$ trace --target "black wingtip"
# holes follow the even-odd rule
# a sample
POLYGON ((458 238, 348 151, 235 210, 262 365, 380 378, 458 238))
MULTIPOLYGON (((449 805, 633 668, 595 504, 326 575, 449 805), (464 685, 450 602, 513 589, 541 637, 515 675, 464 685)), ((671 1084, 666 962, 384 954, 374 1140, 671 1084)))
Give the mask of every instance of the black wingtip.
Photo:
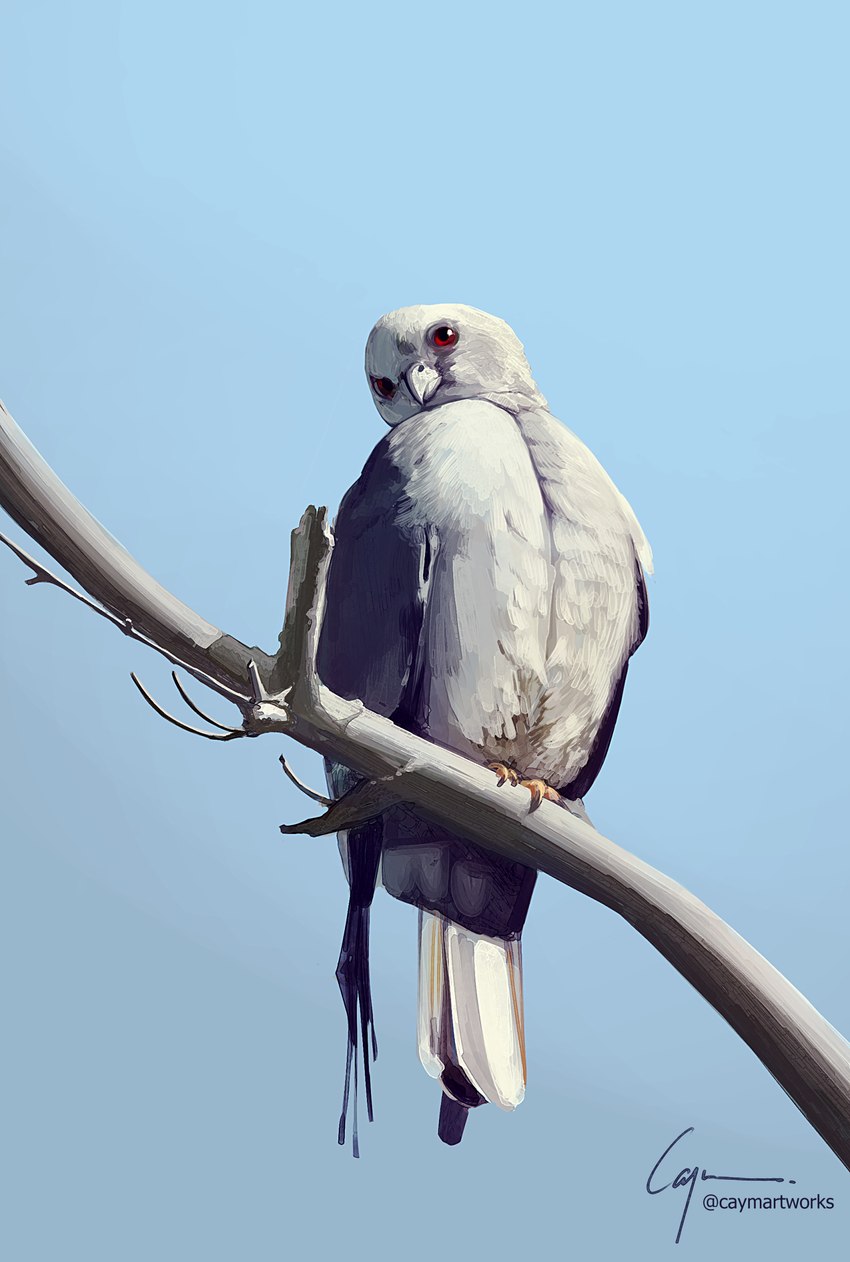
POLYGON ((438 1137, 444 1143, 450 1146, 458 1145, 461 1141, 469 1112, 467 1107, 460 1104, 443 1092, 440 1110, 438 1129, 438 1137))

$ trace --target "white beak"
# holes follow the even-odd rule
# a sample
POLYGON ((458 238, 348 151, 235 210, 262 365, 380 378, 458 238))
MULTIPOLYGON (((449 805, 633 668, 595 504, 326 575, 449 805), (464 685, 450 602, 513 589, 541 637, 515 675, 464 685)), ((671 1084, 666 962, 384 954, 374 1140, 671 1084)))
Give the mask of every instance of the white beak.
POLYGON ((422 406, 432 397, 441 382, 441 376, 437 370, 422 362, 418 362, 410 367, 405 374, 405 380, 409 391, 413 398, 422 406))

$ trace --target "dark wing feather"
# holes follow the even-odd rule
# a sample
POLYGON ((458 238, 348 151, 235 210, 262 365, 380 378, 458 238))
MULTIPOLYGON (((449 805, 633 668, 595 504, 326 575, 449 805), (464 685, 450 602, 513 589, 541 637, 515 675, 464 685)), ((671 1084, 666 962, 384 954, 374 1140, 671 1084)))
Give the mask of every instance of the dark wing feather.
POLYGON ((328 687, 347 699, 360 698, 368 708, 388 718, 404 705, 405 691, 411 683, 427 590, 430 546, 423 529, 402 532, 397 523, 405 496, 399 473, 388 454, 386 440, 374 450, 360 478, 344 497, 334 528, 335 542, 328 574, 325 613, 317 660, 318 675, 328 687))
MULTIPOLYGON (((328 574, 325 611, 317 658, 318 675, 329 688, 347 699, 360 698, 370 709, 388 718, 404 712, 405 691, 410 688, 422 622, 430 555, 423 533, 402 534, 396 522, 403 491, 398 472, 388 455, 386 440, 375 449, 358 481, 345 496, 335 524, 335 543, 328 574)), ((369 914, 377 878, 383 839, 383 820, 374 820, 339 837, 349 887, 349 905, 336 975, 346 1011, 348 1040, 344 1090, 338 1137, 343 1144, 353 1080, 352 1150, 358 1155, 357 1111, 358 1063, 361 1051, 368 1118, 372 1118, 370 1059, 377 1055, 369 970, 369 914)), ((335 797, 352 786, 357 777, 342 765, 328 764, 328 780, 335 797)))

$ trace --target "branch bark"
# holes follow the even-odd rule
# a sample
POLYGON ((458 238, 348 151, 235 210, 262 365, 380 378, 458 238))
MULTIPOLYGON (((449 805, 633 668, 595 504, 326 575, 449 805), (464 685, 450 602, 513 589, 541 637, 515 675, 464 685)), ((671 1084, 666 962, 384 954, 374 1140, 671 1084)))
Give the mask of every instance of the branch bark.
POLYGON ((308 508, 293 536, 290 581, 280 649, 274 656, 251 649, 211 625, 155 582, 72 496, 0 406, 0 504, 99 604, 140 630, 148 643, 228 688, 253 698, 242 710, 247 734, 277 731, 357 771, 368 782, 318 819, 285 828, 318 835, 401 797, 439 824, 465 835, 500 854, 536 868, 617 912, 657 949, 738 1032, 844 1164, 850 1169, 850 1046, 790 982, 714 912, 682 886, 595 831, 588 822, 545 801, 531 814, 526 796, 497 788, 492 773, 468 760, 403 731, 357 702, 343 699, 321 685, 314 666, 332 539, 324 509, 308 508))

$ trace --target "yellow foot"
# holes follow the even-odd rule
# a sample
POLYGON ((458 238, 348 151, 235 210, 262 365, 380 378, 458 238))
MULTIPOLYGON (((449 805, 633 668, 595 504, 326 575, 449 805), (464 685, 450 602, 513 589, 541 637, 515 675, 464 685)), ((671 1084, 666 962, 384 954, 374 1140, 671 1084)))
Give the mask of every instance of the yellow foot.
POLYGON ((506 781, 515 787, 521 782, 518 773, 512 768, 501 762, 492 762, 487 764, 488 768, 494 771, 499 776, 497 787, 501 787, 506 781))
POLYGON ((521 786, 527 788, 531 795, 530 811, 537 809, 544 798, 557 803, 562 801, 560 794, 543 780, 539 779, 524 779, 519 782, 521 786))

